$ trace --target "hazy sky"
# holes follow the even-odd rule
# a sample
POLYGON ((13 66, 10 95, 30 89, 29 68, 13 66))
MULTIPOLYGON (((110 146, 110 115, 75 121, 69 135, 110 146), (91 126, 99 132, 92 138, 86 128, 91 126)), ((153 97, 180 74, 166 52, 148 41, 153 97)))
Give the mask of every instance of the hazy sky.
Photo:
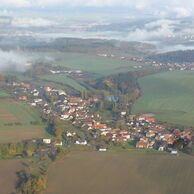
POLYGON ((175 17, 185 17, 194 15, 194 1, 192 0, 139 0, 1 0, 1 8, 5 9, 8 8, 46 8, 55 8, 60 7, 60 8, 64 7, 65 8, 74 6, 79 7, 123 7, 136 10, 143 11, 151 11, 154 13, 159 15, 174 14, 175 17))

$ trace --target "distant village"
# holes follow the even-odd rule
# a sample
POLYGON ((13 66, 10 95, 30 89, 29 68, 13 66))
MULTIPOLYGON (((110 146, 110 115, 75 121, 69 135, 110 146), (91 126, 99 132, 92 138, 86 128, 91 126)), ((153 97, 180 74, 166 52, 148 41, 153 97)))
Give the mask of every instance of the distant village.
POLYGON ((194 63, 163 63, 151 60, 147 60, 143 58, 137 57, 131 57, 133 58, 122 56, 111 55, 104 53, 102 54, 98 54, 98 56, 104 57, 108 57, 117 58, 121 60, 128 60, 133 61, 137 63, 138 63, 141 65, 134 65, 133 68, 138 69, 142 69, 143 67, 140 63, 149 64, 153 67, 156 68, 162 68, 167 70, 170 71, 181 70, 179 71, 189 70, 194 71, 194 63))
MULTIPOLYGON (((166 151, 176 154, 178 153, 178 146, 181 150, 184 147, 192 147, 192 135, 190 129, 181 130, 170 127, 166 124, 159 122, 150 115, 129 115, 126 110, 120 111, 118 118, 125 126, 125 130, 117 127, 110 127, 110 125, 101 115, 94 112, 94 107, 96 102, 101 100, 97 97, 91 97, 87 99, 83 99, 80 97, 68 95, 65 91, 48 86, 44 87, 32 87, 30 83, 16 82, 12 82, 7 84, 7 86, 17 99, 29 105, 38 109, 48 116, 58 117, 63 121, 68 121, 72 123, 72 125, 79 126, 79 128, 87 131, 91 131, 94 138, 99 137, 105 137, 114 142, 118 142, 122 144, 126 144, 130 142, 134 142, 134 148, 141 149, 148 149, 157 150, 161 152, 166 151), (50 97, 53 100, 49 100, 50 97)), ((53 144, 57 146, 64 146, 64 141, 56 141, 54 142, 50 139, 42 139, 43 143, 48 145, 53 144)), ((87 138, 83 139, 75 139, 74 144, 86 146, 90 146, 90 143, 87 138)), ((76 135, 76 133, 70 130, 66 132, 66 137, 72 137, 76 135)), ((100 151, 107 151, 108 147, 103 145, 96 148, 100 151)))

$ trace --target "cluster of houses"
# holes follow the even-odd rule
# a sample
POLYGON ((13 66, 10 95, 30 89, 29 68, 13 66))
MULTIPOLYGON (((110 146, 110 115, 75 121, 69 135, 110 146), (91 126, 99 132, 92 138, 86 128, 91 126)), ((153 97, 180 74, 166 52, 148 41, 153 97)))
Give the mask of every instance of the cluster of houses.
MULTIPOLYGON (((172 128, 164 124, 159 124, 155 119, 150 116, 132 115, 128 115, 126 111, 121 111, 118 116, 118 120, 121 120, 126 129, 124 129, 115 125, 111 125, 112 127, 109 126, 109 123, 102 118, 101 115, 95 113, 94 109, 95 103, 100 100, 96 97, 94 98, 82 99, 81 97, 73 96, 67 94, 64 90, 56 89, 52 87, 43 87, 33 88, 30 84, 21 82, 14 82, 7 85, 11 86, 14 93, 18 98, 19 100, 24 101, 28 104, 36 107, 48 115, 58 116, 62 120, 69 121, 73 124, 84 130, 91 131, 94 137, 98 136, 101 137, 106 137, 114 142, 129 143, 127 142, 134 141, 136 144, 136 148, 141 149, 155 149, 160 151, 164 151, 166 150, 170 151, 175 152, 174 147, 174 143, 179 139, 183 140, 185 146, 189 146, 192 142, 192 138, 191 131, 187 130, 181 131, 177 129, 172 131, 172 128), (50 96, 53 100, 47 100, 50 96)), ((88 140, 86 139, 76 139, 74 144, 79 145, 89 145, 88 140)), ((76 135, 75 132, 68 131, 67 137, 72 137, 76 135)), ((46 144, 51 144, 51 139, 45 139, 42 141, 46 144)), ((52 144, 57 145, 63 145, 62 142, 52 142, 52 144)), ((104 147, 99 147, 99 151, 104 151, 108 148, 104 147)))
MULTIPOLYGON (((133 57, 129 59, 136 62, 141 62, 142 64, 142 62, 146 64, 151 64, 152 67, 157 68, 162 68, 167 70, 170 71, 181 70, 179 71, 189 70, 193 71, 194 69, 194 63, 165 63, 149 60, 148 60, 141 58, 136 57, 133 57)), ((133 67, 136 68, 142 68, 142 66, 141 65, 137 66, 139 65, 133 67)))
POLYGON ((174 143, 180 140, 183 142, 182 146, 192 146, 192 136, 191 131, 192 130, 188 129, 181 131, 178 129, 172 129, 168 126, 163 124, 158 124, 155 119, 145 117, 137 116, 133 116, 132 121, 132 123, 136 122, 136 126, 145 126, 147 127, 143 127, 143 130, 141 129, 138 130, 139 134, 136 138, 137 142, 136 144, 136 148, 140 148, 140 149, 144 148, 148 149, 155 149, 159 151, 169 151, 172 153, 177 153, 177 149, 174 143))
POLYGON ((61 74, 74 75, 82 75, 82 71, 80 70, 73 70, 75 71, 71 70, 73 71, 68 70, 70 71, 64 70, 50 70, 50 73, 53 74, 61 74))
POLYGON ((158 67, 156 68, 161 67, 162 67, 170 71, 180 70, 181 71, 189 70, 192 71, 194 70, 194 63, 167 63, 163 64, 165 63, 161 63, 154 61, 152 61, 152 66, 154 67, 158 67))

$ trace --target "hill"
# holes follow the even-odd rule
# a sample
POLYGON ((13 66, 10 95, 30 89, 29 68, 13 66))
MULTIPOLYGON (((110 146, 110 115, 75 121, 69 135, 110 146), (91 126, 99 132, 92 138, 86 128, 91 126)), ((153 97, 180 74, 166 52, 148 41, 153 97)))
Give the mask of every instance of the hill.
POLYGON ((184 51, 176 51, 164 53, 151 56, 150 56, 146 58, 148 59, 164 63, 179 63, 190 62, 194 62, 194 50, 188 50, 184 51))

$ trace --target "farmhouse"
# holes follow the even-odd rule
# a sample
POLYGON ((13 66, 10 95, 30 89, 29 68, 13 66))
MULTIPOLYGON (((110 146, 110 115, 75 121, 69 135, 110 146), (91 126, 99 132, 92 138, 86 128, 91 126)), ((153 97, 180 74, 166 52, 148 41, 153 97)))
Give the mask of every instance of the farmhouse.
POLYGON ((77 140, 75 143, 75 144, 80 145, 87 145, 87 141, 85 140, 81 141, 77 140))
POLYGON ((151 138, 149 137, 154 137, 155 135, 156 134, 152 131, 150 131, 146 133, 146 137, 151 138))
POLYGON ((27 100, 29 98, 26 96, 21 96, 20 95, 19 100, 27 100))
POLYGON ((52 143, 51 142, 51 139, 43 139, 43 143, 48 144, 52 143))
POLYGON ((98 150, 102 152, 103 152, 107 151, 107 148, 105 147, 100 147, 98 150))
POLYGON ((149 143, 148 145, 148 143, 143 141, 139 141, 138 143, 137 141, 136 148, 148 148, 149 143))

